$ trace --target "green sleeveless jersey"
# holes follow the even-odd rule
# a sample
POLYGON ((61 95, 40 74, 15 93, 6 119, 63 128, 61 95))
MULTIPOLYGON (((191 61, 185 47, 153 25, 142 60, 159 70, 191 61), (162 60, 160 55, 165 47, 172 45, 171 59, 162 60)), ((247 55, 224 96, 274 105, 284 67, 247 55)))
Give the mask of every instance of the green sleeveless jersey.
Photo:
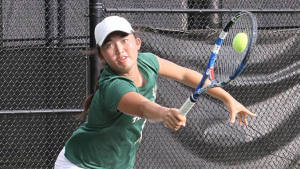
POLYGON ((137 60, 139 69, 145 78, 146 80, 146 84, 140 87, 136 87, 135 83, 128 78, 117 75, 108 65, 102 73, 99 82, 99 89, 95 94, 89 109, 89 113, 88 118, 85 124, 77 129, 66 143, 65 148, 66 150, 65 157, 74 164, 83 168, 92 168, 103 169, 101 168, 128 169, 133 168, 135 160, 135 155, 142 138, 142 130, 146 120, 140 118, 127 115, 117 110, 117 106, 123 95, 129 92, 136 92, 142 95, 152 101, 154 101, 156 96, 156 79, 159 68, 159 64, 155 55, 150 53, 140 53, 137 60))

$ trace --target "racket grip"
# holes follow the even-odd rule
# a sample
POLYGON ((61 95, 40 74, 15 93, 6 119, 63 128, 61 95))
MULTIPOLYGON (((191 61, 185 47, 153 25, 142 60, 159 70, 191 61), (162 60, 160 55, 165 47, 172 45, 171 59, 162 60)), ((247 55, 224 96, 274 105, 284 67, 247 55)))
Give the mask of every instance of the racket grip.
POLYGON ((181 107, 179 110, 182 115, 186 115, 191 109, 194 105, 195 104, 195 100, 190 97, 189 97, 181 107))

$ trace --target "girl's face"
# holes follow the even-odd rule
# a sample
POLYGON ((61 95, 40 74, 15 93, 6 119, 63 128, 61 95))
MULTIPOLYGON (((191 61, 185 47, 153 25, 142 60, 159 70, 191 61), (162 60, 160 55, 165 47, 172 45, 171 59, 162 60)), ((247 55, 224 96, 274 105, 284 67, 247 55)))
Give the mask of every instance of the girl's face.
POLYGON ((101 50, 101 54, 99 54, 99 58, 103 61, 107 62, 114 71, 120 75, 124 75, 129 73, 129 72, 135 68, 137 68, 137 64, 138 50, 139 50, 141 45, 141 40, 138 38, 134 38, 136 37, 132 34, 126 34, 122 32, 113 32, 108 36, 103 44, 100 49, 101 50))

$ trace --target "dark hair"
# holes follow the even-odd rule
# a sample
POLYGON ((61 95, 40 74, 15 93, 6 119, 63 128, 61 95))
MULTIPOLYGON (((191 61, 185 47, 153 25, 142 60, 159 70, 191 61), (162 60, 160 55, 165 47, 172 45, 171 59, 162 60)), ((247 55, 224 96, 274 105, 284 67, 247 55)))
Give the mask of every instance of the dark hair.
MULTIPOLYGON (((86 118, 85 117, 88 113, 89 107, 91 103, 95 93, 98 89, 99 88, 99 84, 100 76, 104 69, 107 64, 104 64, 100 71, 100 73, 98 77, 94 88, 93 93, 92 93, 84 100, 83 105, 84 110, 76 117, 80 119, 86 118)), ((96 49, 98 53, 101 53, 100 46, 99 48, 98 44, 96 49)))
MULTIPOLYGON (((97 79, 96 84, 93 91, 95 91, 89 95, 85 100, 83 103, 84 110, 77 116, 77 118, 82 119, 88 114, 89 108, 90 105, 93 99, 95 93, 98 89, 99 88, 99 84, 100 76, 107 64, 106 62, 102 68, 101 67, 100 73, 97 79)), ((92 50, 94 51, 93 53, 95 54, 97 50, 98 54, 101 54, 101 51, 100 46, 97 45, 96 50, 92 50)), ((136 32, 131 33, 137 38, 136 32)))

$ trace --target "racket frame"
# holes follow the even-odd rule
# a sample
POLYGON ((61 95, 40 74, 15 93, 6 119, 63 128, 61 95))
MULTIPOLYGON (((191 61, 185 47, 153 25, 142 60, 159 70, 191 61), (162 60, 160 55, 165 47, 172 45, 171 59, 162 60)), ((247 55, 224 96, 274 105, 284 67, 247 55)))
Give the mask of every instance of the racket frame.
POLYGON ((233 17, 231 19, 226 25, 223 29, 218 38, 212 50, 210 58, 204 74, 194 93, 191 94, 191 95, 180 108, 180 112, 184 115, 186 115, 194 105, 197 99, 204 93, 208 90, 215 87, 223 87, 228 84, 236 78, 244 70, 247 65, 248 60, 250 59, 251 47, 256 41, 257 37, 257 21, 255 17, 251 12, 245 11, 241 11, 233 17), (217 56, 222 44, 228 33, 233 24, 238 21, 238 19, 242 17, 244 15, 249 15, 252 20, 252 29, 250 37, 249 44, 247 47, 245 55, 241 61, 241 62, 235 70, 227 79, 222 82, 216 82, 214 76, 214 67, 217 57, 217 56), (204 86, 206 81, 208 78, 211 80, 211 84, 206 86, 204 86))

